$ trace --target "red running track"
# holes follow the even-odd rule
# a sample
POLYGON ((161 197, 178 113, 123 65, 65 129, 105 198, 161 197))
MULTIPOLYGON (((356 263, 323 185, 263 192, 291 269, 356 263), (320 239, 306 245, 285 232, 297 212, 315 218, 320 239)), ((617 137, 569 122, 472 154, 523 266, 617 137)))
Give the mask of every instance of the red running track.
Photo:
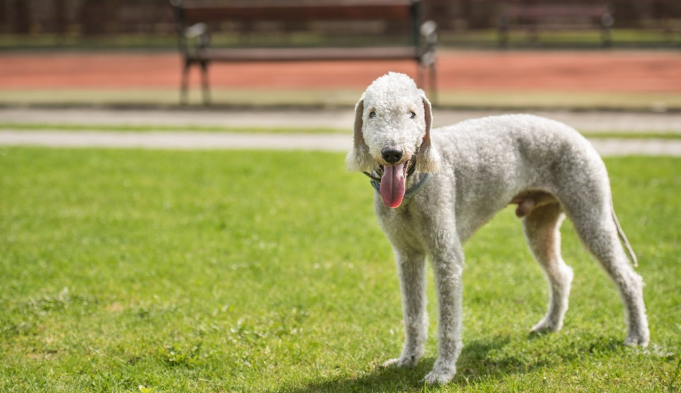
MULTIPOLYGON (((681 52, 629 51, 503 51, 450 51, 440 53, 438 59, 439 88, 443 90, 475 91, 508 90, 547 90, 613 92, 681 92, 681 52)), ((179 85, 181 61, 178 54, 101 53, 5 53, 0 56, 0 89, 82 89, 113 88, 128 89, 151 88, 175 88, 179 85)), ((210 70, 211 85, 215 88, 296 89, 345 89, 362 90, 374 79, 388 71, 402 72, 415 76, 416 67, 412 61, 358 61, 351 62, 249 63, 234 64, 214 63, 210 70)), ((195 68, 191 76, 191 86, 198 86, 198 72, 195 68)))

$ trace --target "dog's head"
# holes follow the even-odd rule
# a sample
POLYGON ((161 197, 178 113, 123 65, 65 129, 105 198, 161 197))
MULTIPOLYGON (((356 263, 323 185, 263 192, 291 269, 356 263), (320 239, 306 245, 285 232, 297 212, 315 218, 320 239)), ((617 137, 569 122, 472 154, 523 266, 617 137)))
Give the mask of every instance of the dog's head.
POLYGON ((382 168, 381 185, 380 189, 385 205, 394 208, 399 206, 404 196, 406 177, 411 166, 415 165, 419 172, 435 172, 439 170, 440 158, 431 141, 430 134, 432 119, 431 105, 425 95, 407 75, 395 73, 388 73, 374 81, 367 89, 355 107, 354 144, 346 159, 348 170, 369 172, 382 168))

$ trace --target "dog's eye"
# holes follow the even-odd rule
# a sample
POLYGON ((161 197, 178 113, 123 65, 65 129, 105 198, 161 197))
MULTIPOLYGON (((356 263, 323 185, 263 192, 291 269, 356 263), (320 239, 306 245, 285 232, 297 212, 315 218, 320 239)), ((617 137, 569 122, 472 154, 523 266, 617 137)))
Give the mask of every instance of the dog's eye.
POLYGON ((376 117, 376 113, 377 112, 374 111, 370 112, 369 117, 370 118, 374 118, 376 117))
POLYGON ((416 113, 412 111, 410 111, 410 119, 412 119, 416 118, 416 113))

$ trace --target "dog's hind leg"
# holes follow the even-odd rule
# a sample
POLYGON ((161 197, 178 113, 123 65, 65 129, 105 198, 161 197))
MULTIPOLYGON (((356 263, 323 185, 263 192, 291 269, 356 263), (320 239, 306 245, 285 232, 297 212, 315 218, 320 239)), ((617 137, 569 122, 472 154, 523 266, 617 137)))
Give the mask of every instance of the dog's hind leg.
POLYGON ((547 204, 533 209, 530 214, 522 219, 524 233, 533 256, 543 270, 549 284, 550 297, 548 311, 544 318, 530 330, 535 333, 546 331, 554 332, 561 329, 565 313, 568 308, 568 300, 573 274, 572 269, 563 262, 560 251, 561 238, 559 229, 564 217, 557 200, 556 203, 547 204))
POLYGON ((426 290, 426 273, 425 254, 414 251, 401 250, 394 250, 397 265, 402 295, 404 327, 406 337, 402 353, 399 358, 389 360, 382 365, 386 367, 406 367, 415 365, 424 355, 424 348, 427 337, 428 319, 426 308, 427 301, 426 290))
POLYGON ((627 257, 618 236, 617 225, 614 220, 609 195, 607 197, 587 210, 577 210, 573 214, 568 207, 568 213, 583 244, 596 258, 617 287, 623 303, 625 307, 628 332, 625 344, 646 346, 649 341, 649 331, 643 295, 643 280, 634 270, 627 257))

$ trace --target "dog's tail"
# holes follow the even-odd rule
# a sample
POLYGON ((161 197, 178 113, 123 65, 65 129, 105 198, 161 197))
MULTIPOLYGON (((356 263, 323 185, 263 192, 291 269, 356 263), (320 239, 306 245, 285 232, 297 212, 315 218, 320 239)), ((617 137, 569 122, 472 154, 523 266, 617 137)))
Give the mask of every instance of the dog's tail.
MULTIPOLYGON (((611 210, 612 212, 612 217, 616 226, 619 238, 627 251, 629 258, 634 266, 637 267, 638 263, 637 258, 619 222, 615 213, 614 206, 611 210)), ((611 206, 613 206, 612 203, 611 201, 611 206)))

